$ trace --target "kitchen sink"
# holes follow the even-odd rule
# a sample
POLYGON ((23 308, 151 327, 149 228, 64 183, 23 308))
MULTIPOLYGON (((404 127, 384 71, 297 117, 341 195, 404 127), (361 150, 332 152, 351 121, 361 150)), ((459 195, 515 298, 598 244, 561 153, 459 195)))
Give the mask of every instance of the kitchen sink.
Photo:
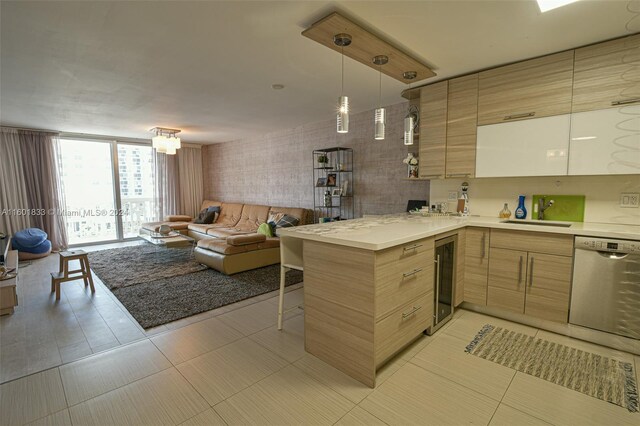
POLYGON ((548 226, 563 227, 567 228, 573 225, 570 223, 553 222, 537 221, 514 220, 505 220, 500 223, 512 224, 525 225, 544 226, 548 226))

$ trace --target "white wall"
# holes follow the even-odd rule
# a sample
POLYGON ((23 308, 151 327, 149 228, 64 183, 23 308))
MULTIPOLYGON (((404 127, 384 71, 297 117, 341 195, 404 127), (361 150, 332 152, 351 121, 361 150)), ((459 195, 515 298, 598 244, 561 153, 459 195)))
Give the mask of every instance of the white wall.
MULTIPOLYGON (((565 195, 586 195, 585 214, 584 222, 613 223, 640 225, 640 208, 619 208, 619 198, 621 192, 640 192, 640 175, 619 175, 617 176, 582 176, 548 177, 466 179, 469 182, 470 214, 475 215, 497 217, 505 202, 509 204, 509 209, 514 213, 517 206, 518 195, 526 195, 527 207, 530 216, 532 194, 565 195)), ((460 185, 464 179, 431 180, 430 199, 431 204, 447 201, 449 191, 459 191, 460 185)), ((456 202, 449 202, 449 211, 454 211, 456 207, 456 202)))

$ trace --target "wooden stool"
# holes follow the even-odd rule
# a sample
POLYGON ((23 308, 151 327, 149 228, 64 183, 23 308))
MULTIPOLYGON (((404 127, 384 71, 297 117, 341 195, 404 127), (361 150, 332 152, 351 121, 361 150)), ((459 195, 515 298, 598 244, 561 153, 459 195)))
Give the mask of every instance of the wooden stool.
POLYGON ((59 272, 55 273, 51 272, 51 292, 56 291, 56 300, 60 300, 60 284, 64 282, 77 280, 82 278, 86 287, 90 286, 92 293, 95 293, 95 289, 88 260, 87 253, 82 250, 75 250, 69 251, 60 252, 59 265, 59 272), (80 269, 74 270, 69 270, 69 261, 78 260, 80 264, 80 269))

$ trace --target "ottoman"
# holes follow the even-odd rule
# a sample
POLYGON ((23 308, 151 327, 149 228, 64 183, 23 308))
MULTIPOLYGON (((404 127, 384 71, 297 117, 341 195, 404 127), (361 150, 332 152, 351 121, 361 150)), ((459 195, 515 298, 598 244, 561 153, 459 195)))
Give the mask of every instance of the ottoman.
POLYGON ((51 252, 51 243, 47 238, 47 234, 43 231, 37 228, 28 228, 17 232, 12 237, 12 245, 13 249, 18 251, 19 260, 29 260, 36 259, 48 256, 51 252))

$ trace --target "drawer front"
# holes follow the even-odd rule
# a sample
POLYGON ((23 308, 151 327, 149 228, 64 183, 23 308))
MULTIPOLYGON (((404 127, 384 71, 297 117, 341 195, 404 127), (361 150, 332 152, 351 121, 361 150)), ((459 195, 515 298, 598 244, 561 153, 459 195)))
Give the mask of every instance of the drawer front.
POLYGON ((376 320, 380 320, 407 303, 424 293, 433 291, 434 281, 434 250, 430 250, 419 253, 415 256, 410 256, 394 263, 388 263, 376 269, 375 299, 376 303, 375 314, 376 320))
POLYGON ((573 236, 559 234, 540 232, 518 231, 514 231, 499 229, 492 229, 490 243, 490 247, 519 250, 540 253, 552 254, 564 256, 573 256, 573 236))
POLYGON ((496 287, 489 286, 487 292, 487 306, 508 310, 519 314, 523 314, 525 310, 525 293, 523 292, 514 291, 496 287))
POLYGON ((434 245, 434 238, 426 238, 424 239, 418 240, 376 252, 376 267, 381 267, 391 263, 407 260, 413 258, 417 258, 430 251, 433 255, 434 245))
POLYGON ((380 365, 390 357, 414 339, 433 324, 433 309, 434 301, 433 292, 429 292, 404 305, 400 308, 384 319, 375 324, 375 359, 376 367, 380 365))

